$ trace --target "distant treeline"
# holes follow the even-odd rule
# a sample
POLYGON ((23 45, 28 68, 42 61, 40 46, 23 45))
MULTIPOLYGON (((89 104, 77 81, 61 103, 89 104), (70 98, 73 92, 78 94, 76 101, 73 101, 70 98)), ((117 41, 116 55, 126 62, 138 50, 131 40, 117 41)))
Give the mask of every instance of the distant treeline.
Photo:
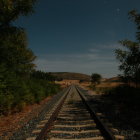
POLYGON ((32 13, 33 11, 33 7, 35 3, 36 0, 23 0, 13 0, 15 1, 7 0, 3 0, 0 5, 0 13, 1 11, 0 18, 0 114, 8 114, 8 113, 20 111, 25 106, 29 104, 38 103, 44 98, 57 92, 59 88, 59 86, 54 83, 54 77, 47 73, 39 71, 35 71, 35 64, 33 63, 36 57, 32 51, 28 47, 28 42, 26 32, 22 27, 17 26, 13 25, 13 22, 19 18, 21 16, 27 16, 27 15, 32 13))
POLYGON ((42 79, 50 81, 54 81, 57 80, 57 77, 50 74, 50 73, 39 71, 33 71, 31 74, 31 76, 37 79, 42 79))

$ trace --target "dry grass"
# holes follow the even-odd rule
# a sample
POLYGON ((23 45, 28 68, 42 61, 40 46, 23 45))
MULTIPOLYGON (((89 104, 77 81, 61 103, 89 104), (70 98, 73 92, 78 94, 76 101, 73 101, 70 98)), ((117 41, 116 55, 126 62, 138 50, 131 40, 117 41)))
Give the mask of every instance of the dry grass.
POLYGON ((101 87, 106 88, 112 87, 110 88, 115 87, 122 85, 124 84, 121 82, 102 82, 101 84, 97 85, 97 88, 101 87))

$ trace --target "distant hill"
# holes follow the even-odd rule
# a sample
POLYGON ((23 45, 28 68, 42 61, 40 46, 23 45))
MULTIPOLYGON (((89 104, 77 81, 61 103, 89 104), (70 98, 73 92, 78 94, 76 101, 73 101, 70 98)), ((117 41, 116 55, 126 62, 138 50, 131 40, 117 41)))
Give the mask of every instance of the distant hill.
POLYGON ((90 76, 85 74, 78 73, 64 72, 51 72, 50 74, 57 77, 57 78, 71 80, 79 80, 90 81, 90 76))
POLYGON ((122 80, 118 77, 113 77, 108 79, 104 80, 107 82, 120 82, 122 80))

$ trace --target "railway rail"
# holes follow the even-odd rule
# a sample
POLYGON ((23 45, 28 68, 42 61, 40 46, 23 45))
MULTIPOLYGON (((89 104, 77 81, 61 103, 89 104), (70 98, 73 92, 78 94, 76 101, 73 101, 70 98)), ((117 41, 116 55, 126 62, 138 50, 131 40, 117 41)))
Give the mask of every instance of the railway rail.
POLYGON ((124 140, 124 137, 116 134, 116 130, 114 133, 114 129, 110 128, 108 128, 108 126, 104 124, 99 114, 95 113, 93 108, 92 108, 88 102, 88 99, 84 95, 82 89, 77 86, 73 85, 69 87, 65 93, 57 103, 47 115, 46 118, 37 125, 35 130, 32 131, 32 136, 28 138, 25 139, 28 140, 71 140, 75 139, 80 140, 124 140))

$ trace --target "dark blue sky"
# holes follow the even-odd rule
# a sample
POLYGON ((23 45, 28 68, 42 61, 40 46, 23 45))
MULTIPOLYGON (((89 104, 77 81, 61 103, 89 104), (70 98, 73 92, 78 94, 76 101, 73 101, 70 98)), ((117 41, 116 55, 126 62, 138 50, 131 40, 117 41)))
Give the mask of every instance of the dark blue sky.
POLYGON ((130 39, 135 40, 135 25, 128 18, 128 10, 137 9, 140 13, 140 0, 38 0, 38 1, 35 7, 35 13, 28 17, 23 17, 19 19, 16 23, 18 25, 25 28, 28 34, 29 46, 34 52, 36 56, 39 56, 35 62, 37 65, 37 69, 40 69, 44 71, 59 71, 80 72, 89 74, 97 72, 101 74, 105 77, 110 77, 119 74, 118 67, 119 63, 116 61, 115 57, 114 50, 119 47, 118 41, 124 39, 130 39))

